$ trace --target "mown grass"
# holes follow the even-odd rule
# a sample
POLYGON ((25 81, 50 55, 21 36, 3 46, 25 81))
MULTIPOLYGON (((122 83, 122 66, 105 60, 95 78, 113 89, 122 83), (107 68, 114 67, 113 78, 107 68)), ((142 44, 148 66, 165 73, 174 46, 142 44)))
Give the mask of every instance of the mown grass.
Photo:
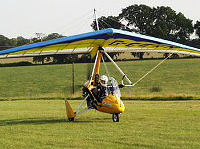
MULTIPOLYGON (((81 97, 81 90, 80 86, 86 81, 87 70, 88 64, 75 64, 75 79, 76 91, 75 95, 72 95, 71 64, 64 64, 62 65, 41 65, 33 66, 11 67, 0 67, 0 100, 25 99, 61 99, 66 98, 81 97)), ((126 88, 122 89, 122 96, 127 99, 149 99, 164 98, 169 100, 172 99, 200 99, 200 71, 200 59, 177 59, 175 60, 168 60, 153 72, 132 88, 126 88)), ((134 83, 140 78, 152 68, 162 60, 145 60, 143 61, 136 61, 118 62, 118 64, 130 78, 134 83)), ((121 78, 118 72, 111 63, 107 63, 108 68, 111 76, 117 78, 119 82, 121 78)), ((101 73, 103 74, 106 72, 103 66, 101 73)))
MULTIPOLYGON (((122 116, 119 123, 113 123, 111 119, 111 115, 99 112, 91 111, 85 114, 78 116, 75 122, 70 122, 66 121, 65 109, 63 100, 32 100, 28 101, 24 100, 22 101, 5 101, 0 103, 0 148, 5 149, 19 149, 23 148, 46 149, 55 148, 53 149, 70 148, 148 148, 181 148, 179 149, 188 148, 195 149, 200 148, 200 127, 199 129, 200 121, 200 101, 125 101, 126 109, 125 113, 122 116)), ((71 103, 74 108, 82 101, 72 100, 71 103)))
MULTIPOLYGON (((17 149, 24 148, 45 149, 56 148, 54 149, 69 148, 170 148, 195 148, 200 148, 200 127, 200 100, 188 100, 191 99, 200 99, 200 76, 199 78, 200 59, 182 59, 177 60, 168 60, 151 74, 143 80, 136 86, 130 89, 126 88, 122 89, 122 98, 131 100, 125 100, 126 110, 121 118, 120 123, 113 123, 111 119, 111 115, 93 111, 91 111, 83 115, 78 116, 75 122, 71 123, 67 121, 65 111, 64 98, 81 98, 81 88, 77 86, 75 95, 71 94, 71 64, 59 65, 47 65, 16 67, 0 67, 0 100, 10 100, 17 99, 17 101, 4 101, 0 102, 0 148, 6 149, 10 148, 17 149), (150 99, 155 101, 140 101, 150 99), (27 100, 29 99, 39 99, 37 100, 27 100), (163 100, 172 100, 170 101, 161 101, 163 100), (139 99, 138 101, 131 99, 139 99)), ((156 65, 161 60, 148 60, 144 61, 138 61, 118 62, 119 66, 127 73, 134 82, 156 65)), ((87 64, 75 64, 75 85, 82 85, 86 80, 87 68, 87 64)), ((120 80, 118 73, 110 63, 107 63, 111 75, 120 80)), ((70 102, 74 108, 80 104, 81 100, 71 100, 70 102)), ((106 69, 102 69, 103 75, 106 69)))

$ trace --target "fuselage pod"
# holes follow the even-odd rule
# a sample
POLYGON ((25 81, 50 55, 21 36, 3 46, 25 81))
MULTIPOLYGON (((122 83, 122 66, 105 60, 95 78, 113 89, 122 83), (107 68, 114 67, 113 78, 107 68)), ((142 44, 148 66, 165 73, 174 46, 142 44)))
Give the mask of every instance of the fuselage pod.
POLYGON ((125 108, 125 107, 121 99, 115 94, 109 94, 108 96, 103 99, 102 103, 99 103, 99 105, 97 109, 97 110, 105 113, 109 113, 111 114, 116 113, 120 113, 124 112, 125 108))

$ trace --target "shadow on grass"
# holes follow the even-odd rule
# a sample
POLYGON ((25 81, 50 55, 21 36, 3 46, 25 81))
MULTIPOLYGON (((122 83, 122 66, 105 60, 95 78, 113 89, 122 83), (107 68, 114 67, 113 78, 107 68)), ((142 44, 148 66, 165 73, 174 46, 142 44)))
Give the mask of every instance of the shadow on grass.
POLYGON ((0 126, 18 125, 35 125, 48 124, 65 123, 71 123, 75 124, 84 123, 92 123, 96 122, 101 123, 105 123, 109 121, 104 121, 109 119, 111 118, 93 118, 92 120, 92 118, 86 121, 87 120, 84 120, 78 119, 72 122, 71 122, 66 119, 59 119, 51 118, 53 119, 48 118, 48 119, 30 118, 26 118, 28 119, 12 119, 4 120, 0 120, 0 126))
POLYGON ((64 99, 71 100, 83 100, 83 98, 81 97, 70 97, 66 98, 60 97, 34 97, 36 98, 32 97, 33 98, 28 97, 26 98, 0 98, 0 101, 13 101, 28 100, 66 100, 64 99))
POLYGON ((1 64, 0 62, 0 67, 15 67, 28 66, 32 66, 34 65, 30 62, 26 61, 22 61, 20 62, 9 63, 1 64))
POLYGON ((134 101, 134 100, 149 101, 180 101, 195 100, 200 100, 200 98, 198 98, 190 96, 186 97, 178 96, 176 97, 145 97, 147 98, 141 97, 135 97, 137 98, 131 97, 125 97, 121 99, 124 100, 130 100, 134 101))
POLYGON ((28 98, 20 98, 22 99, 18 98, 8 98, 10 99, 4 98, 6 99, 0 98, 0 101, 14 101, 27 100, 63 100, 66 98, 58 97, 42 97, 34 98, 30 98, 26 97, 28 98))
POLYGON ((49 124, 60 123, 64 123, 68 121, 65 119, 52 119, 54 118, 50 119, 41 119, 33 118, 29 118, 27 119, 12 119, 4 120, 0 120, 0 126, 15 125, 20 125, 35 124, 33 125, 42 124, 49 124))

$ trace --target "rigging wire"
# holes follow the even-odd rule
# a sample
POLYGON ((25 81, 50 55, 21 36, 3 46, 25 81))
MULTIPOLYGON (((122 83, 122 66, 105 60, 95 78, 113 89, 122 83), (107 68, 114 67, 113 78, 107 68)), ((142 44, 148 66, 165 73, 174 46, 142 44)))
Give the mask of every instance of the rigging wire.
POLYGON ((101 25, 104 30, 105 28, 101 21, 99 21, 100 26, 101 25))
POLYGON ((75 31, 79 31, 80 33, 80 28, 82 30, 88 22, 83 20, 91 20, 92 19, 92 15, 90 15, 92 14, 88 15, 84 17, 83 17, 77 21, 76 22, 76 23, 71 24, 62 31, 61 33, 66 34, 68 32, 70 32, 72 35, 72 31, 77 32, 75 31), (76 26, 78 27, 75 27, 76 26))
POLYGON ((109 28, 113 28, 112 25, 108 24, 107 22, 102 20, 109 28))
POLYGON ((169 58, 175 53, 172 53, 168 55, 169 56, 164 59, 154 67, 144 75, 133 84, 134 87, 136 85, 141 81, 152 72, 159 66, 169 58))
POLYGON ((112 28, 112 26, 109 24, 106 21, 102 20, 99 21, 99 23, 102 25, 103 28, 105 29, 106 28, 105 25, 103 25, 103 23, 106 24, 109 28, 112 28), (102 22, 104 22, 102 23, 102 22))
POLYGON ((77 26, 79 26, 78 29, 77 28, 77 27, 76 28, 77 32, 80 28, 79 27, 82 26, 80 27, 84 27, 83 25, 79 25, 82 23, 80 22, 88 22, 83 20, 87 19, 88 21, 88 18, 93 18, 91 17, 92 15, 91 10, 87 11, 81 15, 72 19, 72 20, 69 21, 72 23, 64 24, 63 22, 63 25, 61 25, 55 29, 54 27, 54 30, 58 30, 58 32, 60 32, 62 34, 68 33, 65 31, 70 31, 70 33, 72 29, 73 31, 76 25, 77 26))
MULTIPOLYGON (((88 22, 83 20, 86 19, 88 20, 88 16, 92 17, 91 16, 91 10, 88 11, 87 11, 81 15, 72 19, 67 19, 72 23, 68 24, 70 23, 65 24, 67 23, 62 23, 62 25, 58 25, 57 27, 52 29, 48 29, 49 32, 57 32, 64 35, 66 32, 67 34, 66 30, 71 32, 71 30, 74 30, 74 26, 79 26, 78 25, 82 27, 84 26, 80 25, 81 22, 88 22)), ((79 28, 77 30, 77 27, 76 28, 77 32, 79 28)))

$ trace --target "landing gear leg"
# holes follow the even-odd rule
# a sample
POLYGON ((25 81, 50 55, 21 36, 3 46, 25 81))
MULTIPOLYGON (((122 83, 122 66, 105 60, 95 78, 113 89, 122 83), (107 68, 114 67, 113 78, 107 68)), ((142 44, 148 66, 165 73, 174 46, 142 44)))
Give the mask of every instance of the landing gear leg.
POLYGON ((113 123, 114 122, 119 122, 120 114, 119 113, 116 113, 112 114, 113 123))

